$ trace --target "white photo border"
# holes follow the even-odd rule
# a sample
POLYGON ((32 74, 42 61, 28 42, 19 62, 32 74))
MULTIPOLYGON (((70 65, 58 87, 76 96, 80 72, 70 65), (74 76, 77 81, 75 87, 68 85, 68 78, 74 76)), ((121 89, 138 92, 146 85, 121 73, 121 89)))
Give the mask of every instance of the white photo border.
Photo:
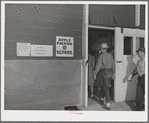
MULTIPOLYGON (((145 16, 145 41, 145 45, 148 47, 148 2, 142 1, 144 2, 136 1, 129 1, 131 2, 125 1, 101 1, 103 2, 97 1, 49 1, 2 1, 1 4, 1 120, 4 121, 130 121, 128 122, 135 121, 139 122, 143 121, 147 121, 148 119, 148 76, 145 76, 146 85, 145 88, 146 92, 145 99, 146 97, 145 104, 145 111, 141 112, 133 111, 76 111, 79 113, 73 114, 72 115, 71 111, 56 111, 50 110, 52 111, 36 110, 25 110, 27 111, 19 110, 4 110, 4 78, 5 70, 4 65, 5 67, 4 56, 4 49, 5 29, 5 4, 36 4, 85 4, 116 4, 123 5, 123 4, 127 5, 141 4, 139 5, 145 4, 145 11, 146 9, 145 16), (81 115, 78 114, 81 113, 81 115)), ((147 47, 146 50, 146 63, 148 63, 148 49, 147 47)), ((146 75, 148 75, 148 64, 146 64, 146 75)))

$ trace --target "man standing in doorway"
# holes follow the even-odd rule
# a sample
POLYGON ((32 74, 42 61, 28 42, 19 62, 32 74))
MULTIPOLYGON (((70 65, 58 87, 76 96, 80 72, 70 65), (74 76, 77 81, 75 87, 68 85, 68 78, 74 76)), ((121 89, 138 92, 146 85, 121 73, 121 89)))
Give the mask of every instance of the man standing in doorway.
POLYGON ((112 79, 115 75, 115 66, 114 62, 113 57, 110 53, 107 52, 108 47, 106 43, 102 43, 101 45, 101 49, 102 53, 99 57, 98 60, 94 73, 94 79, 95 79, 99 71, 102 70, 103 75, 102 73, 103 81, 104 93, 106 100, 106 107, 104 107, 108 110, 110 110, 110 100, 111 102, 110 93, 110 84, 112 79))
POLYGON ((134 76, 138 73, 139 77, 138 78, 137 88, 136 95, 136 100, 137 110, 141 111, 144 110, 143 103, 144 103, 145 87, 145 48, 139 48, 138 52, 137 50, 138 54, 138 55, 140 58, 137 63, 136 67, 129 77, 128 78, 129 81, 131 81, 134 76))

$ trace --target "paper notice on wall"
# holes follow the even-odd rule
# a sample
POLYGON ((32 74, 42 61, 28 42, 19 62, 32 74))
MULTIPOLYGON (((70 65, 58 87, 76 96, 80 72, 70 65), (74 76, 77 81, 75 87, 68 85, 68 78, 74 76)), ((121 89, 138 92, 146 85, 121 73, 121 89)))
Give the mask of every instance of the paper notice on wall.
POLYGON ((30 43, 17 43, 17 56, 30 56, 30 43))
POLYGON ((61 57, 74 57, 74 46, 73 41, 74 43, 74 38, 72 37, 66 37, 56 36, 56 56, 61 57))
POLYGON ((53 56, 53 46, 51 45, 31 45, 31 56, 44 57, 49 57, 53 56))

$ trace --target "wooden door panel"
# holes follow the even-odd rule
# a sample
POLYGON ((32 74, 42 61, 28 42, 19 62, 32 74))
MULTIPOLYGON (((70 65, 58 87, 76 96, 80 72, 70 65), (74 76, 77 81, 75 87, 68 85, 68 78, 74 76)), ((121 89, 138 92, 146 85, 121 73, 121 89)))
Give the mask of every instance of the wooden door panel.
POLYGON ((116 70, 116 74, 114 88, 114 100, 115 102, 126 101, 135 100, 136 92, 137 80, 137 76, 133 78, 132 83, 128 82, 128 77, 132 72, 135 68, 136 66, 133 61, 133 58, 135 54, 136 56, 136 51, 139 46, 138 47, 137 37, 142 37, 145 35, 145 31, 136 29, 129 29, 125 28, 123 29, 116 27, 115 30, 115 54, 116 70), (132 53, 128 54, 124 53, 124 49, 125 51, 127 49, 126 45, 124 45, 125 38, 130 38, 132 39, 130 44, 131 46, 130 51, 132 53))

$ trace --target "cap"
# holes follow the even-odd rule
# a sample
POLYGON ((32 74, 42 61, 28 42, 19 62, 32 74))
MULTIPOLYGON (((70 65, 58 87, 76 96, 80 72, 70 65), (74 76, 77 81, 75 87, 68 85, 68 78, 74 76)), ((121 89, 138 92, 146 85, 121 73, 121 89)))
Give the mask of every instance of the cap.
POLYGON ((140 47, 136 52, 142 51, 145 52, 145 48, 143 46, 142 48, 140 47))
POLYGON ((102 43, 101 46, 101 48, 109 48, 109 47, 106 43, 102 43))

